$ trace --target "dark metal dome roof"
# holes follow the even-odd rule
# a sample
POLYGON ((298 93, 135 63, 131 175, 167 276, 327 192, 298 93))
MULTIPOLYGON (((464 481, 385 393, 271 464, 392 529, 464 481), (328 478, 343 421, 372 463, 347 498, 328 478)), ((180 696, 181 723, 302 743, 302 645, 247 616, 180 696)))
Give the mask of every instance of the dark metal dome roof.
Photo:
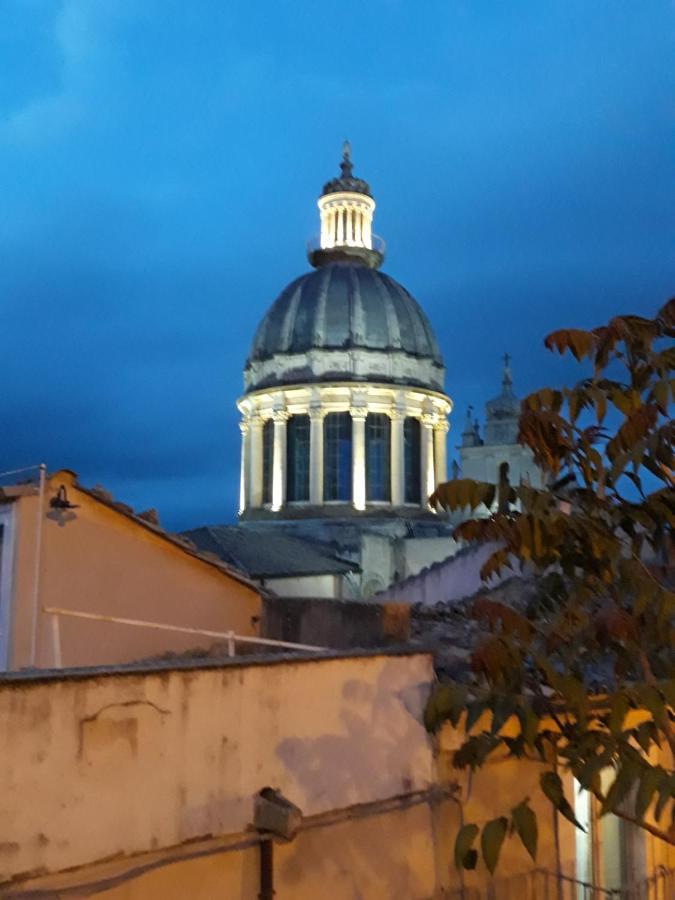
POLYGON ((360 264, 335 262, 303 275, 287 286, 265 315, 256 331, 247 365, 254 361, 269 359, 278 354, 304 353, 312 349, 341 349, 362 348, 381 351, 400 351, 442 366, 442 359, 435 336, 427 318, 415 300, 404 288, 388 275, 360 264))

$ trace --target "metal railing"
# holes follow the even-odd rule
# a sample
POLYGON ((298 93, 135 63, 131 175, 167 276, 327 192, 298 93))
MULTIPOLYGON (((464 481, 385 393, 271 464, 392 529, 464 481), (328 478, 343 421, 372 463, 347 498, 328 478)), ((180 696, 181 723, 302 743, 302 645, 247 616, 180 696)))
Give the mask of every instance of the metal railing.
POLYGON ((470 887, 454 889, 441 895, 446 900, 673 900, 675 896, 675 870, 659 866, 652 875, 626 886, 618 888, 608 888, 543 869, 535 869, 517 876, 495 881, 481 888, 470 887))
POLYGON ((60 617, 68 617, 110 623, 213 638, 227 642, 227 657, 236 657, 236 644, 247 644, 313 652, 325 651, 329 648, 264 638, 241 635, 231 631, 224 632, 125 618, 45 606, 42 611, 51 615, 53 663, 55 668, 63 668, 60 623, 60 617))
POLYGON ((362 241, 346 241, 336 242, 333 246, 323 248, 321 242, 321 235, 315 235, 309 238, 306 242, 306 249, 308 254, 311 254, 318 250, 324 249, 328 250, 345 248, 370 249, 384 256, 386 249, 386 243, 382 237, 373 233, 370 239, 370 248, 362 241))

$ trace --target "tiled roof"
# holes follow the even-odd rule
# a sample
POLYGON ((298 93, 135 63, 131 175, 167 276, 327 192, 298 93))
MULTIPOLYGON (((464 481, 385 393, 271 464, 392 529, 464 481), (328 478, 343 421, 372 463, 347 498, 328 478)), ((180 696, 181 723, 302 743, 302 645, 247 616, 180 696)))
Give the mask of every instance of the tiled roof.
POLYGON ((259 529, 249 526, 232 526, 205 526, 182 533, 201 551, 215 554, 228 564, 256 578, 288 577, 327 574, 342 574, 358 569, 357 564, 343 559, 331 553, 330 549, 307 539, 289 535, 275 529, 259 529))

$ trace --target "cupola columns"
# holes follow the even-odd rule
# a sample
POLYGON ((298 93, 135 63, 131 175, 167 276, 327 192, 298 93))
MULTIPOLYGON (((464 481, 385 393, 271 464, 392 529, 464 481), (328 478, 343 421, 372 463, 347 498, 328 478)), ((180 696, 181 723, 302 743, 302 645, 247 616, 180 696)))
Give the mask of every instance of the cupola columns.
POLYGON ((356 257, 372 268, 378 268, 384 257, 384 242, 373 235, 372 224, 376 204, 370 193, 370 186, 363 180, 352 175, 353 167, 349 142, 345 141, 340 165, 341 175, 327 182, 317 202, 320 216, 320 231, 318 245, 310 249, 309 258, 313 265, 318 266, 346 257, 356 257))
POLYGON ((366 428, 369 415, 388 416, 390 424, 388 442, 390 499, 374 502, 394 507, 417 506, 427 510, 429 496, 438 484, 447 480, 446 463, 446 438, 449 426, 446 420, 452 406, 445 396, 420 389, 402 390, 383 385, 376 388, 353 388, 347 385, 328 385, 309 389, 298 388, 253 394, 240 401, 242 445, 240 512, 265 508, 278 513, 290 505, 286 495, 289 461, 287 457, 289 419, 296 415, 309 418, 308 493, 304 500, 292 500, 292 507, 324 505, 324 418, 333 413, 347 412, 351 418, 350 463, 351 500, 347 501, 359 513, 372 504, 368 497, 367 481, 368 473, 366 428), (407 419, 419 422, 419 493, 415 500, 406 496, 406 449, 405 426, 407 419), (266 476, 263 463, 263 425, 269 421, 273 428, 271 474, 266 476), (267 492, 263 484, 265 477, 272 477, 268 503, 262 499, 267 492))

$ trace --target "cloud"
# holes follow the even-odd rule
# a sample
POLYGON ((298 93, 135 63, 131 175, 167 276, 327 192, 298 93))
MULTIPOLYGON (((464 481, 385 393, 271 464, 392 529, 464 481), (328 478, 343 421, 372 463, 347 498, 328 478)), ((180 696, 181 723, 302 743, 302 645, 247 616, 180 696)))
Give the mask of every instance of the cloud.
POLYGON ((131 16, 132 4, 127 0, 63 0, 54 18, 50 34, 60 61, 58 82, 52 91, 29 102, 0 123, 0 143, 24 147, 57 140, 71 132, 73 128, 82 122, 92 107, 91 101, 96 92, 96 88, 110 63, 111 53, 111 38, 116 27, 131 16))

